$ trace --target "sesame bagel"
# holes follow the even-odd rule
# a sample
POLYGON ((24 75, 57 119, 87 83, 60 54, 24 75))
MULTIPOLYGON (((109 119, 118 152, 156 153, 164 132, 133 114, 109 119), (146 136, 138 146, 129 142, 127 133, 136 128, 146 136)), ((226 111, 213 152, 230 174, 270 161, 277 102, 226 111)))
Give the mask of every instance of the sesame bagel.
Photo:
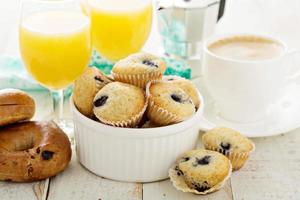
POLYGON ((0 91, 0 126, 3 126, 21 121, 25 121, 30 120, 33 116, 35 112, 35 105, 34 101, 29 95, 24 92, 20 90, 14 89, 3 89, 1 90, 0 91))
POLYGON ((18 182, 29 182, 44 179, 53 176, 62 171, 66 168, 71 158, 71 149, 69 140, 65 133, 53 122, 35 122, 24 122, 0 128, 0 180, 18 182))

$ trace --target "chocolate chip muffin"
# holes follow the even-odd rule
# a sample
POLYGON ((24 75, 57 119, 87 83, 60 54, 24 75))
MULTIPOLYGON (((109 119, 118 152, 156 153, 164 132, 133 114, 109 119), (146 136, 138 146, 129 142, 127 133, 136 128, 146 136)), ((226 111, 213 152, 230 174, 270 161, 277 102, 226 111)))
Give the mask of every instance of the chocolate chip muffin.
POLYGON ((253 142, 247 138, 241 135, 239 132, 232 129, 223 127, 218 127, 220 128, 215 128, 207 132, 202 136, 202 140, 204 145, 206 149, 217 151, 227 156, 231 161, 234 170, 238 170, 239 169, 244 165, 248 158, 251 152, 253 152, 255 148, 255 146, 253 142))
POLYGON ((149 81, 154 80, 161 80, 163 75, 166 68, 166 64, 160 58, 148 53, 140 53, 132 54, 126 58, 121 60, 114 65, 112 71, 113 76, 115 80, 122 82, 131 84, 139 87, 144 88, 149 81))
POLYGON ((199 108, 200 106, 200 100, 197 88, 196 87, 192 82, 184 78, 176 76, 166 76, 162 79, 168 81, 174 84, 185 91, 192 99, 193 103, 195 104, 196 108, 199 108))
POLYGON ((112 79, 105 75, 98 69, 94 67, 88 69, 75 81, 74 85, 73 96, 74 103, 79 111, 86 116, 91 117, 93 116, 93 100, 97 92, 105 85, 113 81, 112 79))
POLYGON ((178 189, 185 192, 192 192, 196 194, 205 194, 210 193, 217 190, 221 188, 225 181, 230 177, 231 171, 231 164, 227 157, 219 153, 214 151, 204 150, 193 150, 185 153, 178 159, 175 166, 169 170, 169 174, 174 186, 178 189))
POLYGON ((146 109, 147 103, 144 91, 140 88, 135 86, 124 83, 118 82, 114 82, 106 85, 97 93, 93 101, 93 110, 96 117, 102 122, 109 125, 120 127, 136 127, 140 121, 146 109))
POLYGON ((167 125, 183 121, 191 117, 195 112, 195 106, 192 101, 191 97, 183 90, 175 85, 169 82, 159 81, 148 83, 147 88, 147 96, 149 101, 148 105, 147 114, 148 118, 154 123, 160 125, 160 126, 167 125))

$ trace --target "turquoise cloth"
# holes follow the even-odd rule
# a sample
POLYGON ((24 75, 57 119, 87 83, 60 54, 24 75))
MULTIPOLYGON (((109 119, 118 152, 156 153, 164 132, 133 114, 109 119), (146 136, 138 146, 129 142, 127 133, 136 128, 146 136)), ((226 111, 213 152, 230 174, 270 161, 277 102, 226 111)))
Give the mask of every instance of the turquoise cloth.
POLYGON ((47 90, 47 89, 40 85, 30 77, 26 70, 23 66, 21 59, 19 58, 8 56, 0 56, 0 89, 9 88, 15 88, 28 91, 33 90, 43 90, 43 91, 47 90))
MULTIPOLYGON (((9 88, 13 88, 18 89, 29 92, 32 91, 48 92, 50 91, 46 88, 37 83, 27 72, 20 58, 16 57, 2 55, 1 57, 0 55, 0 89, 9 88)), ((71 95, 72 91, 72 86, 71 86, 64 90, 65 97, 69 97, 71 95)))
MULTIPOLYGON (((30 76, 27 72, 20 58, 16 57, 8 56, 0 56, 0 89, 9 88, 14 88, 23 90, 28 91, 48 91, 48 89, 40 85, 32 78, 30 76)), ((191 70, 188 64, 183 60, 177 60, 166 57, 163 57, 163 59, 166 63, 167 67, 165 75, 176 75, 184 77, 190 80, 191 76, 191 70)), ((107 61, 101 58, 98 53, 94 51, 90 62, 90 66, 94 66, 98 68, 107 74, 110 74, 111 70, 113 66, 113 63, 107 61)), ((71 86, 65 90, 65 95, 69 97, 72 91, 72 87, 71 86)))

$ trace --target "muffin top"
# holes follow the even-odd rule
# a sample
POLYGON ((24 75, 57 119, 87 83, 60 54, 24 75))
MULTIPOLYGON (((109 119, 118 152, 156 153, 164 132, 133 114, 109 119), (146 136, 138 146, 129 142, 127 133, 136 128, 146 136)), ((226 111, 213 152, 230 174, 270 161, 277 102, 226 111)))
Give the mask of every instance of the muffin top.
POLYGON ((208 146, 222 150, 222 152, 228 152, 226 151, 238 153, 249 152, 253 150, 254 149, 254 145, 252 141, 245 137, 240 134, 239 132, 229 128, 222 127, 218 127, 211 130, 202 135, 202 140, 205 146, 208 146))
POLYGON ((164 77, 164 80, 168 81, 174 84, 185 91, 192 99, 193 103, 195 104, 196 108, 199 108, 200 106, 200 100, 197 88, 196 87, 192 82, 184 78, 176 76, 168 76, 164 77))
POLYGON ((124 74, 136 74, 155 73, 159 73, 163 74, 166 68, 166 65, 163 60, 162 60, 158 57, 148 53, 140 52, 141 53, 136 53, 129 56, 117 62, 113 67, 112 71, 113 73, 124 74))
POLYGON ((161 82, 155 82, 150 85, 148 93, 149 97, 154 103, 156 105, 179 117, 183 120, 193 115, 195 111, 195 107, 190 96, 183 90, 172 83, 160 81, 161 82))
POLYGON ((99 120, 103 122, 107 121, 112 122, 125 121, 129 120, 142 112, 145 107, 146 101, 145 94, 142 89, 135 86, 123 83, 118 82, 114 82, 106 85, 97 93, 93 101, 94 109, 94 113, 99 120))
POLYGON ((199 192, 204 192, 223 182, 231 173, 231 166, 230 162, 227 157, 217 152, 206 150, 201 149, 197 150, 192 150, 187 152, 178 159, 175 169, 177 172, 177 176, 183 178, 185 182, 189 188, 194 189, 199 192))

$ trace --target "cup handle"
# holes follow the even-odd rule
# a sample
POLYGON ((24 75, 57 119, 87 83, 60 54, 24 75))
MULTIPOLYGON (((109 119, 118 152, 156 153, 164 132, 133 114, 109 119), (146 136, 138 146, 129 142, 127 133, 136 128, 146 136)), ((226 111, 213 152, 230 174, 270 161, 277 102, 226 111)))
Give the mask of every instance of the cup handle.
POLYGON ((300 79, 300 54, 300 50, 296 49, 292 49, 287 52, 287 55, 288 59, 293 63, 289 63, 290 70, 288 74, 287 75, 286 80, 289 82, 295 82, 295 80, 300 79), (299 60, 295 60, 298 58, 299 60))
POLYGON ((216 126, 216 125, 210 122, 202 116, 201 116, 200 120, 198 124, 198 129, 202 131, 206 131, 210 130, 216 126))

